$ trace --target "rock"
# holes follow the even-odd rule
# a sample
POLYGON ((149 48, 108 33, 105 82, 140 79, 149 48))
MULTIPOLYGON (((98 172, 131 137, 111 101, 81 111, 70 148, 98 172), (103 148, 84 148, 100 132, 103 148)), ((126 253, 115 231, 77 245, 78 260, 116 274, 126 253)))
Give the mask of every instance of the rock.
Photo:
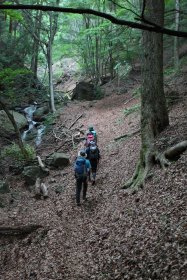
POLYGON ((70 99, 75 100, 73 99, 82 100, 90 100, 88 101, 94 100, 95 96, 95 92, 94 85, 87 82, 82 82, 84 81, 80 82, 76 85, 76 86, 73 91, 72 98, 70 99))
MULTIPOLYGON (((15 132, 14 128, 12 124, 8 118, 6 114, 3 110, 0 110, 0 129, 9 134, 14 134, 15 132)), ((13 110, 9 111, 13 114, 15 121, 17 125, 20 130, 25 128, 27 125, 27 120, 24 115, 21 114, 15 111, 11 111, 13 110)))
POLYGON ((48 106, 45 106, 37 108, 33 114, 33 120, 37 121, 41 121, 45 120, 45 116, 43 116, 49 113, 49 108, 48 106))
POLYGON ((38 131, 34 126, 33 128, 26 132, 25 134, 24 141, 30 141, 36 138, 38 133, 38 131))
POLYGON ((10 193, 10 189, 8 183, 5 181, 0 181, 0 194, 10 193))
POLYGON ((18 175, 22 173, 23 169, 23 166, 21 166, 16 163, 15 165, 9 165, 9 171, 13 173, 14 175, 18 175))
POLYGON ((36 178, 43 178, 47 176, 48 176, 49 172, 47 171, 42 170, 41 167, 37 166, 26 166, 23 171, 22 174, 24 177, 26 183, 30 186, 30 185, 34 185, 36 181, 36 178))
POLYGON ((64 153, 56 152, 52 155, 51 156, 49 160, 48 158, 48 164, 50 165, 58 168, 59 167, 63 168, 64 167, 68 166, 70 163, 70 159, 69 155, 68 155, 64 153))

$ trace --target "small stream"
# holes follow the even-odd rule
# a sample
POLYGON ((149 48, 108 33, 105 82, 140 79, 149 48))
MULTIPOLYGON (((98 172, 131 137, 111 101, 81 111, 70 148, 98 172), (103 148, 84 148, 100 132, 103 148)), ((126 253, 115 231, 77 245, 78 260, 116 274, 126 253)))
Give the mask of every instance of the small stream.
POLYGON ((45 125, 42 124, 34 121, 33 119, 33 115, 37 108, 37 106, 33 104, 28 107, 27 106, 24 110, 25 116, 28 122, 28 129, 23 132, 22 136, 22 140, 25 141, 29 141, 26 139, 30 138, 31 140, 31 137, 27 137, 32 134, 34 141, 36 145, 36 146, 40 145, 42 138, 43 133, 44 135, 45 129, 45 125))

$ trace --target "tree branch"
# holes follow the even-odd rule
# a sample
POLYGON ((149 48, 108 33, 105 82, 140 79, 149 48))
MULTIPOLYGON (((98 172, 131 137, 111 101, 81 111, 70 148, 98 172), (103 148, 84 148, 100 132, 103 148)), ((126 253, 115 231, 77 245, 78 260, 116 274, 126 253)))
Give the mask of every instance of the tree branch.
POLYGON ((115 141, 117 141, 124 138, 131 137, 139 133, 140 131, 140 129, 139 129, 135 131, 134 132, 125 134, 118 137, 114 138, 115 141))
POLYGON ((183 37, 187 37, 187 32, 173 30, 159 26, 148 26, 143 24, 130 21, 122 20, 124 19, 119 19, 109 14, 102 12, 90 9, 78 8, 67 8, 50 6, 36 5, 4 5, 0 4, 0 10, 5 10, 3 9, 12 10, 35 10, 50 11, 67 13, 80 14, 89 14, 101 17, 106 19, 110 21, 114 24, 126 26, 133 28, 150 31, 151 32, 153 32, 165 34, 172 36, 183 37))
POLYGON ((69 127, 68 129, 70 129, 83 115, 84 114, 80 114, 75 120, 69 127))

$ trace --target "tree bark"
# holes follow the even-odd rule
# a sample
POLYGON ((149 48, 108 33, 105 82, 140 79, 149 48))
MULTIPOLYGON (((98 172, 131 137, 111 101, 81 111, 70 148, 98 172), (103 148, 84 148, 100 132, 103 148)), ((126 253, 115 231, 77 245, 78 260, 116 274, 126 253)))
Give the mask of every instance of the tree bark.
POLYGON ((37 13, 35 21, 34 32, 36 36, 37 37, 33 37, 33 53, 31 63, 31 69, 33 73, 35 79, 36 77, 37 79, 38 62, 39 43, 40 39, 41 22, 42 17, 42 13, 41 11, 37 11, 37 13))
MULTIPOLYGON (((156 155, 154 144, 154 140, 156 136, 168 126, 169 122, 163 85, 163 38, 162 34, 159 34, 143 31, 142 50, 143 48, 142 67, 143 82, 141 94, 141 143, 142 141, 139 160, 133 177, 125 184, 124 188, 130 187, 136 191, 139 187, 143 185, 146 178, 154 162, 156 155)), ((156 1, 150 0, 146 2, 143 16, 148 20, 150 20, 156 24, 163 26, 164 20, 164 1, 160 0, 156 1)))
MULTIPOLYGON (((179 50, 178 45, 179 41, 178 37, 174 37, 174 65, 176 69, 178 68, 179 64, 179 50)), ((175 30, 178 31, 179 31, 180 16, 179 11, 180 13, 180 0, 176 0, 175 3, 175 30)))
POLYGON ((52 112, 55 112, 56 111, 55 107, 54 98, 54 92, 53 83, 52 66, 52 47, 51 38, 49 38, 47 49, 47 56, 48 70, 49 84, 50 100, 51 108, 52 112))

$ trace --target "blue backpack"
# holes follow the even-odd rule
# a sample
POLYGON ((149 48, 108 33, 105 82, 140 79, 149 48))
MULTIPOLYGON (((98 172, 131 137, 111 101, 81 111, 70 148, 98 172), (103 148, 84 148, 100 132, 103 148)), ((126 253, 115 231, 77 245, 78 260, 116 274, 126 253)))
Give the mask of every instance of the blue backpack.
POLYGON ((86 159, 82 158, 83 157, 78 157, 75 163, 74 169, 75 173, 78 177, 86 176, 87 175, 86 168, 86 159))

